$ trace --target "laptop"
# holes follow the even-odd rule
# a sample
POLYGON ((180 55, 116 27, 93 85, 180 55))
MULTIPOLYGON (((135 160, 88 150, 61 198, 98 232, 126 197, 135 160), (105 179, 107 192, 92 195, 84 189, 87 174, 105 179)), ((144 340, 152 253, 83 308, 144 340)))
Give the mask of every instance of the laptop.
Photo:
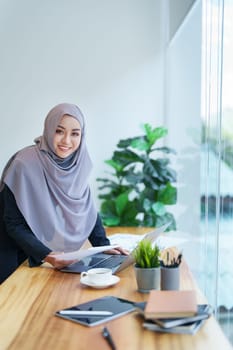
MULTIPOLYGON (((74 273, 80 273, 84 271, 87 271, 92 268, 111 268, 113 274, 117 273, 134 263, 133 250, 128 256, 122 255, 113 255, 102 253, 98 253, 84 258, 72 264, 61 269, 60 271, 74 273)), ((165 231, 170 224, 170 222, 159 227, 143 236, 142 240, 148 240, 153 242, 157 239, 159 235, 165 231)))

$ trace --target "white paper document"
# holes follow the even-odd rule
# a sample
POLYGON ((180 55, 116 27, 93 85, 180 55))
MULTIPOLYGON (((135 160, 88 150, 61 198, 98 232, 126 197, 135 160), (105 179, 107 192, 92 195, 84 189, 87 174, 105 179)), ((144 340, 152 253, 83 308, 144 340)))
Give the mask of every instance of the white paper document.
POLYGON ((93 255, 97 253, 98 253, 109 250, 119 247, 119 244, 116 244, 112 245, 108 245, 95 247, 91 247, 87 249, 81 249, 79 250, 66 253, 63 253, 56 256, 61 258, 64 260, 80 260, 84 258, 85 257, 93 255))
POLYGON ((108 237, 110 241, 111 244, 118 244, 118 245, 123 247, 131 252, 137 245, 142 239, 146 239, 159 246, 160 250, 165 249, 169 247, 176 246, 181 246, 187 242, 188 240, 188 236, 183 234, 179 234, 179 232, 171 231, 163 233, 159 233, 159 235, 155 230, 143 235, 133 234, 117 233, 112 235, 108 237))

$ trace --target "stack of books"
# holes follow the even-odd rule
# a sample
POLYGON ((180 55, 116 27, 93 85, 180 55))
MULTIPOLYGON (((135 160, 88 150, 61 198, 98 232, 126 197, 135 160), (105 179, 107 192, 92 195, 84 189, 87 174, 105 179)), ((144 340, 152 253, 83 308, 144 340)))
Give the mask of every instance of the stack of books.
POLYGON ((143 312, 144 320, 143 327, 150 330, 158 332, 174 333, 195 334, 209 317, 211 313, 211 307, 207 304, 197 304, 195 291, 191 290, 179 291, 165 291, 151 290, 143 312))

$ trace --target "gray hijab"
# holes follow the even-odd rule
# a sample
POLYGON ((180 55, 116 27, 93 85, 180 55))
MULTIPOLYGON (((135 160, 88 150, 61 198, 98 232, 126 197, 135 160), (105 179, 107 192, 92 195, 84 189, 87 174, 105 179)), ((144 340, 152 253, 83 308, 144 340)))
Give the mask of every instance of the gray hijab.
POLYGON ((66 252, 79 249, 84 242, 88 237, 96 222, 97 214, 93 201, 88 183, 88 178, 92 167, 92 163, 87 150, 85 140, 85 124, 83 115, 79 108, 75 105, 66 103, 62 103, 54 107, 48 114, 45 120, 43 135, 35 139, 35 145, 25 148, 17 153, 8 163, 2 180, 10 189, 13 193, 17 204, 27 223, 37 238, 53 251, 62 251, 66 252), (81 142, 78 150, 66 159, 62 159, 56 156, 53 147, 53 139, 57 126, 65 113, 71 116, 79 121, 81 128, 81 142))

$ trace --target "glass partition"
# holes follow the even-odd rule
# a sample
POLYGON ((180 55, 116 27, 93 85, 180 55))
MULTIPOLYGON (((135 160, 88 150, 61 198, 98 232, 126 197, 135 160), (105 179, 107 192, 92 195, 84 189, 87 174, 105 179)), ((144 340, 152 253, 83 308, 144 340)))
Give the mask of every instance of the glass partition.
MULTIPOLYGON (((177 150, 177 157, 176 166, 178 177, 178 195, 177 206, 175 214, 178 230, 187 234, 187 243, 183 250, 184 256, 190 267, 200 288, 206 296, 209 302, 213 306, 215 315, 228 338, 233 344, 233 323, 232 319, 233 309, 233 266, 231 257, 233 249, 233 101, 231 89, 233 82, 233 20, 233 0, 196 0, 172 37, 168 39, 166 54, 166 121, 169 131, 169 146, 177 150)), ((170 10, 170 16, 174 15, 170 10)))
POLYGON ((232 262, 233 240, 233 134, 233 100, 231 94, 233 79, 232 70, 233 28, 232 22, 233 8, 233 1, 220 1, 209 0, 203 2, 203 17, 202 78, 202 131, 201 154, 201 232, 202 240, 200 245, 202 260, 201 259, 202 272, 199 276, 199 281, 210 302, 214 307, 215 314, 228 338, 233 342, 233 266, 232 262))

